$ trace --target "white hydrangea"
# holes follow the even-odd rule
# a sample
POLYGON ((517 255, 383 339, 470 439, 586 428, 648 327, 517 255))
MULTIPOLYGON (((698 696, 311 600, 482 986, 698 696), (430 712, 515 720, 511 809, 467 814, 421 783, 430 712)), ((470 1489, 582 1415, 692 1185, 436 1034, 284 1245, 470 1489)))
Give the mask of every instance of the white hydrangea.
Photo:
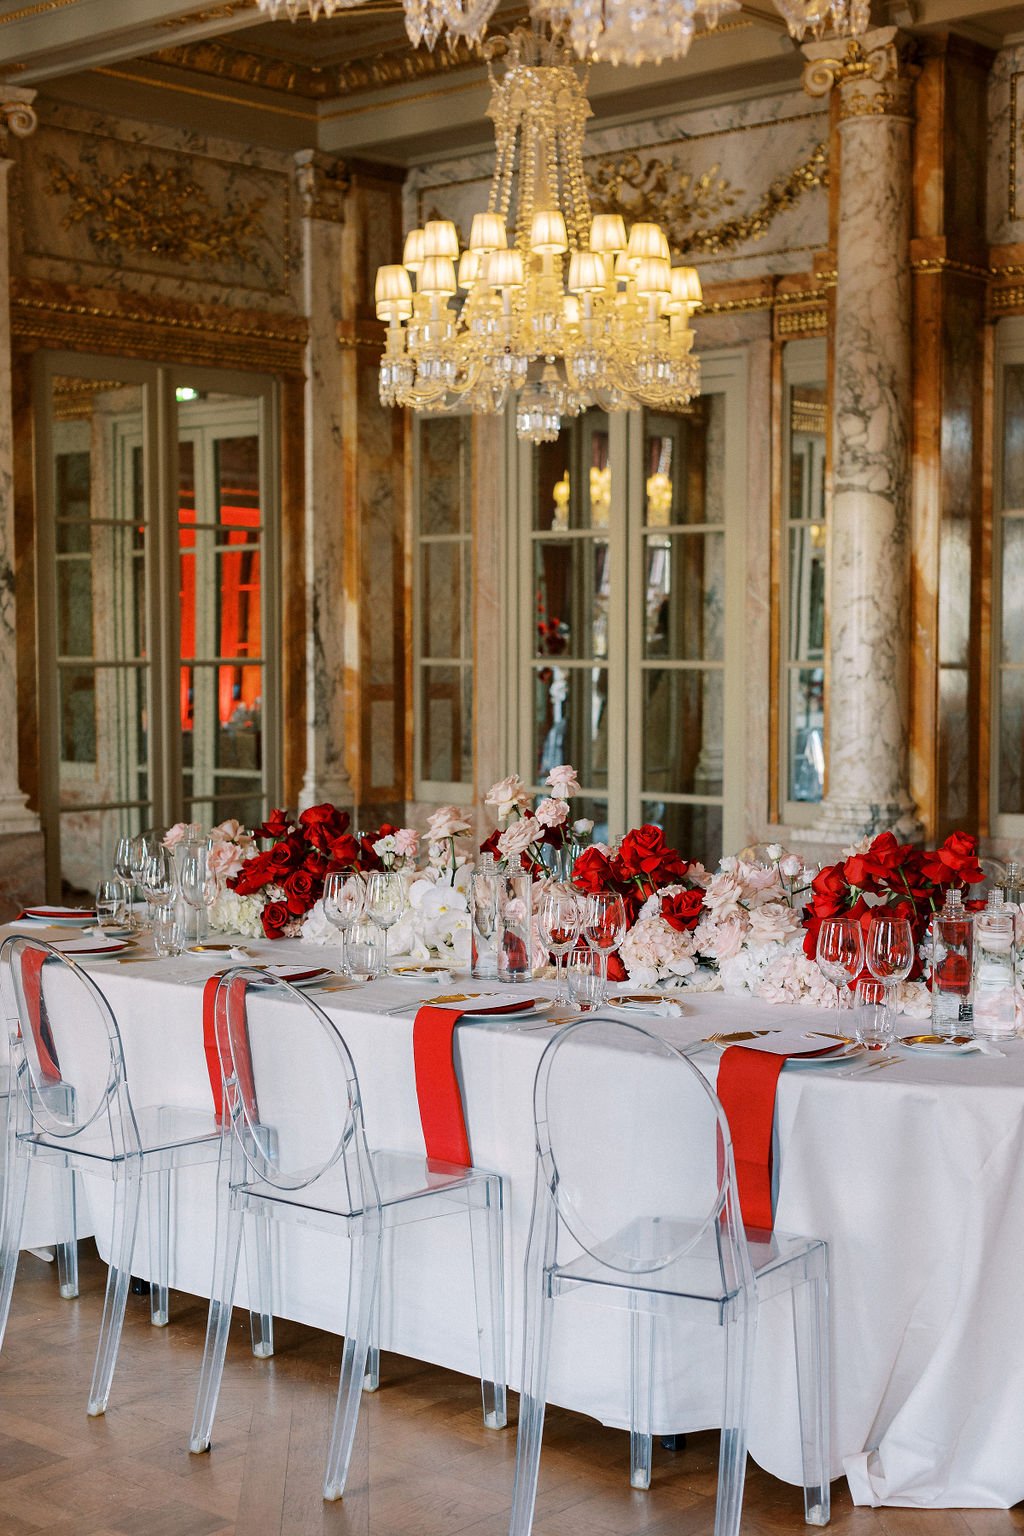
POLYGON ((246 937, 263 937, 263 930, 260 916, 264 905, 263 896, 242 896, 226 888, 220 890, 216 900, 210 909, 209 915, 210 927, 217 931, 239 934, 246 937))

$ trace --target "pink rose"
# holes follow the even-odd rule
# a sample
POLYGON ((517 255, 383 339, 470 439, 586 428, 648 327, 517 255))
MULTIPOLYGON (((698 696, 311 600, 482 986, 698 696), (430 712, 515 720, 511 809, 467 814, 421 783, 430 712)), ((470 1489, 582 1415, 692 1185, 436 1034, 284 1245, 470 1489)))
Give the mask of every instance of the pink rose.
POLYGON ((782 875, 789 879, 798 878, 802 872, 803 866, 801 858, 795 854, 788 854, 780 861, 779 868, 782 875))
POLYGON ((766 902, 751 912, 749 922, 750 941, 754 943, 782 942, 802 930, 802 916, 785 902, 766 902))
POLYGON ((741 916, 735 915, 713 923, 702 924, 697 936, 702 953, 720 961, 734 957, 740 952, 747 927, 745 919, 741 916))
POLYGON ((228 819, 211 829, 210 837, 214 842, 226 841, 244 844, 251 840, 247 831, 237 819, 228 819))
POLYGON ((400 828, 394 835, 394 850, 397 855, 404 858, 416 858, 419 848, 419 832, 413 828, 400 828))
POLYGON ((566 800, 554 798, 546 798, 538 803, 535 813, 536 820, 544 827, 555 828, 564 824, 568 818, 568 806, 566 800))
POLYGON ((552 794, 556 799, 567 800, 573 795, 579 793, 581 788, 575 768, 568 764, 562 764, 551 769, 545 782, 552 789, 552 794))
POLYGON ((471 829, 470 825, 456 805, 445 805, 433 812, 427 822, 429 838, 431 842, 439 843, 447 839, 467 834, 471 829))
POLYGON ((243 861, 241 850, 231 841, 215 841, 208 852, 207 861, 209 871, 222 881, 240 874, 242 869, 243 861))
POLYGON ((721 870, 710 879, 707 886, 704 901, 706 906, 716 920, 722 920, 739 914, 744 890, 743 884, 735 871, 721 870))
POLYGON ((163 846, 167 848, 173 848, 179 845, 184 839, 188 829, 187 824, 180 822, 173 825, 166 833, 163 839, 163 846))
POLYGON ((498 840, 498 850, 503 858, 514 861, 542 838, 543 830, 537 819, 532 816, 526 816, 518 819, 502 832, 498 840))
POLYGON ((485 797, 485 803, 496 808, 499 819, 505 818, 515 809, 521 811, 526 807, 528 800, 524 785, 518 775, 512 774, 492 786, 485 797))

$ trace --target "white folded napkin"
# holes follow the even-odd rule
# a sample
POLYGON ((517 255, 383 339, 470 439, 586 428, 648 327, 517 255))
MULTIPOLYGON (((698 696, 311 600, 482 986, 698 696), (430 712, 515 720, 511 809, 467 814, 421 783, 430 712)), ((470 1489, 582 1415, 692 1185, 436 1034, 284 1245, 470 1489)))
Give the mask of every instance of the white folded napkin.
POLYGON ((251 952, 243 946, 232 946, 228 952, 228 958, 239 963, 243 963, 254 958, 251 952))

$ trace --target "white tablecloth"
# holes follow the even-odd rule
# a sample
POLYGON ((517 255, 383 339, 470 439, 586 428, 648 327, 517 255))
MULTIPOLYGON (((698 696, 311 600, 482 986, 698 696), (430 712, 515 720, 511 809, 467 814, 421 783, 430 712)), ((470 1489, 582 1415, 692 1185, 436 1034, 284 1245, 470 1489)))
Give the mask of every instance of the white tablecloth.
MULTIPOLYGON (((826 1239, 831 1248, 833 1355, 832 1474, 846 1473, 856 1502, 924 1507, 1009 1506, 1024 1498, 1024 1334, 1016 1325, 1024 1263, 1024 1042, 1014 1041, 1002 1057, 908 1057, 899 1065, 857 1080, 826 1069, 783 1072, 777 1099, 779 1229, 826 1239)), ((459 1028, 456 1051, 474 1160, 508 1178, 508 1297, 510 1382, 519 1385, 523 1262, 533 1186, 532 1084, 550 1029, 487 1024, 459 1028)), ((91 967, 119 1018, 134 1101, 208 1107, 210 1091, 202 1038, 202 987, 184 984, 210 973, 209 962, 184 957, 151 965, 91 967)), ((381 1325, 383 1346, 473 1375, 477 1368, 469 1253, 461 1221, 418 1222, 395 1235, 381 1325)), ((430 991, 428 985, 390 980, 357 991, 317 994, 347 1039, 359 1072, 370 1145, 421 1151, 411 1049, 413 1013, 387 1018, 382 1010, 430 991)), ((548 1400, 622 1427, 627 1424, 628 1343, 623 1315, 569 1302, 556 1315, 548 1400)), ((762 1308, 750 1436, 751 1455, 769 1472, 794 1484, 800 1481, 791 1327, 785 1301, 762 1308)), ((315 1232, 287 1230, 276 1253, 278 1314, 339 1333, 343 1324, 348 1257, 344 1245, 315 1232)), ((673 1329, 659 1348, 654 1431, 681 1432, 718 1423, 719 1332, 673 1329)), ((209 1294, 214 1208, 214 1170, 200 1168, 180 1177, 175 1203, 172 1285, 195 1294, 209 1294)), ((693 996, 680 1019, 648 1020, 650 1028, 681 1044, 718 1030, 757 1024, 812 1026, 821 1016, 806 1008, 775 1007, 715 994, 693 996)), ((110 1192, 100 1181, 85 1181, 102 1252, 110 1192)), ((281 1029, 281 1073, 309 1069, 288 1028, 281 1029)), ((309 948, 282 943, 264 946, 276 959, 309 958, 309 948)), ((718 1058, 702 1052, 696 1062, 713 1076, 718 1058)), ((141 1248, 136 1272, 148 1273, 141 1248)))

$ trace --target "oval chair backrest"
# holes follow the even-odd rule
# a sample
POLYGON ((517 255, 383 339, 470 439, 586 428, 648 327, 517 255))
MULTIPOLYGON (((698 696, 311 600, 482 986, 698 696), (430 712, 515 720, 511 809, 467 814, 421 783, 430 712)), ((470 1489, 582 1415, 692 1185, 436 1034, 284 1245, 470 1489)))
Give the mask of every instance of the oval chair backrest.
POLYGON ((585 1017, 566 1026, 546 1047, 537 1071, 534 1094, 537 1151, 545 1182, 561 1222, 581 1248, 623 1275, 653 1274, 698 1251, 719 1272, 719 1281, 728 1291, 752 1283, 749 1257, 742 1231, 728 1124, 719 1101, 699 1071, 676 1048, 637 1024, 585 1017))
POLYGON ((215 999, 216 1039, 222 1074, 224 1109, 247 1167, 257 1180, 282 1191, 302 1191, 331 1175, 352 1210, 379 1203, 365 1139, 357 1073, 348 1046, 326 1013, 309 997, 282 978, 242 965, 222 976, 215 999))
POLYGON ((20 1111, 19 1128, 68 1142, 88 1139, 91 1150, 117 1157, 139 1151, 139 1131, 126 1081, 121 1037, 113 1011, 97 984, 75 961, 44 941, 14 934, 0 946, 0 963, 12 1051, 12 1092, 17 1084, 20 1111))

